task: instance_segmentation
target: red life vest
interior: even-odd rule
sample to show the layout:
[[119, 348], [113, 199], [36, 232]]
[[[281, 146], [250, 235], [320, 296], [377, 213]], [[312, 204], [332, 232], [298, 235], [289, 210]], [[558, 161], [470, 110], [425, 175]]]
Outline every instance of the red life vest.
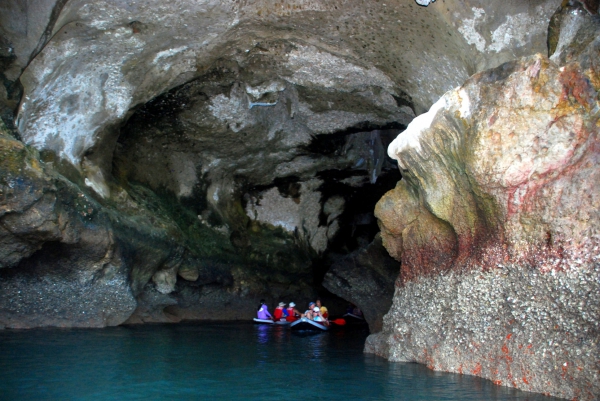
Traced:
[[297, 318], [294, 313], [294, 308], [287, 308], [288, 315], [289, 316], [285, 318], [287, 319], [285, 320], [294, 322], [293, 321], [297, 320]]
[[278, 307], [274, 311], [274, 316], [275, 320], [280, 320], [282, 318], [283, 314], [283, 309]]

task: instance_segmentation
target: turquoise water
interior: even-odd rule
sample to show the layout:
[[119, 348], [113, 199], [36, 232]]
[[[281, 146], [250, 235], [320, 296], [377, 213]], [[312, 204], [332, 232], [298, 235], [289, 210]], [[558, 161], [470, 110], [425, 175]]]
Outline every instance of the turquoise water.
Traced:
[[361, 353], [367, 332], [359, 330], [301, 335], [284, 327], [272, 327], [241, 323], [206, 323], [195, 324], [126, 326], [102, 329], [42, 329], [26, 331], [0, 330], [0, 400], [307, 400], [512, 400], [547, 401], [553, 398], [493, 385], [488, 381], [468, 376], [434, 372], [418, 364], [390, 363], [378, 357]]

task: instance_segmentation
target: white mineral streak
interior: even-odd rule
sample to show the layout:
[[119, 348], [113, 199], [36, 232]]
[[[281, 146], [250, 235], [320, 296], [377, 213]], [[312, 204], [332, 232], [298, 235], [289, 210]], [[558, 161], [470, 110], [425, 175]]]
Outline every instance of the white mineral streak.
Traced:
[[477, 31], [477, 26], [481, 24], [484, 20], [485, 11], [481, 8], [473, 7], [472, 10], [474, 15], [472, 19], [465, 19], [462, 26], [457, 29], [463, 36], [467, 43], [475, 46], [478, 51], [483, 52], [485, 51], [486, 41], [482, 35]]
[[489, 22], [487, 21], [485, 10], [477, 7], [472, 7], [473, 18], [465, 19], [458, 30], [469, 44], [474, 45], [479, 52], [493, 52], [498, 53], [508, 49], [513, 49], [525, 46], [530, 42], [530, 38], [534, 35], [544, 34], [546, 25], [543, 21], [547, 21], [548, 15], [551, 11], [549, 9], [549, 4], [542, 4], [535, 8], [535, 12], [531, 13], [521, 13], [513, 15], [507, 14], [504, 22], [491, 32], [491, 43], [488, 45], [482, 33], [487, 31]]
[[497, 28], [492, 34], [492, 43], [488, 46], [488, 50], [498, 52], [502, 51], [505, 48], [510, 46], [512, 41], [514, 40], [517, 46], [522, 46], [531, 33], [528, 29], [523, 29], [524, 27], [532, 24], [533, 18], [526, 13], [522, 13], [514, 16], [508, 15], [507, 14], [506, 21]]
[[247, 84], [245, 89], [247, 94], [251, 95], [255, 99], [260, 99], [264, 95], [269, 93], [280, 92], [285, 90], [285, 84], [280, 81], [272, 81], [274, 82], [267, 83], [253, 87]]
[[[80, 42], [75, 39], [54, 42], [44, 49], [44, 57], [35, 59], [24, 74], [26, 95], [19, 111], [18, 128], [25, 142], [41, 149], [52, 149], [76, 166], [80, 163], [82, 154], [95, 143], [95, 135], [108, 123], [122, 119], [130, 106], [134, 89], [122, 74], [121, 67], [129, 56], [128, 52], [140, 49], [143, 43], [135, 38], [122, 38], [125, 49], [105, 55], [102, 62], [98, 62], [95, 54], [98, 47], [93, 44], [88, 47], [82, 47]], [[100, 33], [98, 41], [105, 41], [109, 32]], [[41, 103], [35, 99], [44, 99]], [[90, 60], [96, 60], [92, 65]]]
[[539, 19], [545, 17], [544, 5], [536, 7], [534, 14], [522, 13], [514, 15], [506, 15], [506, 21], [497, 28], [492, 34], [492, 42], [488, 47], [487, 51], [499, 52], [508, 48], [513, 48], [522, 46], [526, 46], [530, 37], [535, 34], [541, 33], [545, 25], [540, 23]]
[[197, 182], [196, 167], [192, 159], [189, 158], [186, 154], [178, 153], [172, 153], [170, 160], [170, 166], [178, 186], [178, 197], [184, 197], [191, 196], [194, 186]]
[[584, 25], [585, 21], [584, 19], [580, 18], [576, 15], [571, 14], [567, 14], [563, 17], [564, 20], [561, 26], [557, 48], [551, 58], [556, 63], [560, 58], [561, 53], [572, 43], [574, 39], [582, 25]]
[[238, 87], [233, 87], [228, 97], [222, 94], [217, 95], [211, 99], [211, 103], [208, 107], [213, 116], [222, 122], [228, 124], [230, 129], [235, 132], [239, 132], [248, 125], [252, 125], [254, 121], [252, 114], [248, 113], [249, 103], [246, 94]]
[[417, 4], [424, 6], [428, 6], [431, 3], [435, 2], [435, 0], [415, 0]]
[[186, 50], [187, 48], [186, 46], [182, 46], [180, 47], [174, 48], [161, 51], [157, 53], [152, 62], [153, 64], [157, 64], [161, 59], [171, 57]]
[[[282, 196], [277, 188], [272, 188], [260, 194], [259, 199], [251, 198], [246, 207], [246, 213], [251, 219], [278, 227], [292, 233], [297, 232], [317, 253], [325, 250], [328, 242], [327, 237], [328, 227], [319, 225], [319, 216], [321, 209], [321, 193], [316, 190], [323, 182], [319, 180], [312, 180], [301, 184], [301, 194], [299, 200]], [[334, 205], [330, 205], [331, 210]]]
[[360, 114], [347, 111], [335, 110], [319, 113], [315, 113], [310, 109], [310, 105], [301, 101], [298, 106], [299, 113], [303, 115], [309, 116], [306, 123], [307, 127], [313, 132], [318, 133], [329, 133], [341, 127], [349, 127], [364, 121], [377, 121], [378, 117], [373, 114]]
[[301, 209], [299, 204], [295, 203], [293, 199], [284, 197], [280, 194], [277, 188], [272, 188], [260, 194], [260, 200], [255, 202], [248, 202], [246, 209], [247, 215], [252, 219], [278, 227], [280, 227], [289, 232], [293, 232], [302, 226], [300, 213]]
[[440, 110], [446, 110], [452, 108], [456, 108], [461, 118], [469, 118], [471, 111], [470, 112], [471, 105], [470, 100], [465, 90], [461, 88], [455, 88], [445, 94], [431, 107], [429, 111], [416, 117], [398, 137], [392, 141], [388, 147], [388, 156], [393, 159], [397, 160], [400, 168], [406, 168], [401, 158], [402, 152], [410, 149], [421, 153], [421, 137], [431, 126], [434, 119]]
[[93, 189], [96, 193], [100, 195], [104, 198], [107, 198], [110, 194], [110, 192], [107, 186], [103, 180], [101, 181], [96, 181], [92, 179], [86, 178], [85, 178], [84, 182], [86, 186], [87, 186]]
[[289, 81], [297, 85], [325, 87], [330, 88], [334, 87], [338, 90], [348, 91], [371, 86], [380, 87], [395, 95], [394, 89], [395, 85], [393, 81], [379, 69], [372, 67], [367, 69], [351, 63], [341, 58], [312, 46], [297, 45], [297, 49], [290, 52], [286, 66], [294, 72]]
[[[83, 4], [77, 1], [67, 3], [58, 25], [62, 27], [38, 57], [32, 61], [23, 74], [24, 95], [18, 118], [18, 128], [25, 142], [41, 149], [51, 149], [77, 167], [81, 161], [82, 155], [105, 136], [106, 128], [123, 120], [127, 111], [135, 104], [146, 101], [169, 88], [189, 80], [197, 72], [196, 59], [199, 43], [210, 43], [218, 34], [229, 27], [234, 15], [224, 13], [193, 31], [194, 41], [186, 35], [199, 14], [214, 9], [230, 9], [235, 4], [230, 1], [198, 0], [191, 8], [189, 3], [177, 0], [168, 3], [152, 0], [138, 4], [134, 2], [125, 6], [117, 0], [108, 0]], [[133, 32], [129, 25], [133, 21], [141, 21], [150, 28], [160, 26], [180, 35], [169, 35], [169, 40], [157, 40], [157, 36]], [[196, 43], [196, 49], [189, 43]]]
[[[87, 57], [85, 55], [75, 54], [70, 57], [62, 58], [56, 67], [56, 78], [48, 80], [26, 96], [21, 106], [18, 121], [18, 127], [25, 142], [41, 149], [52, 149], [75, 165], [79, 164], [82, 154], [94, 144], [94, 135], [105, 123], [106, 114], [110, 114], [114, 121], [123, 118], [131, 103], [133, 88], [124, 78], [117, 63], [100, 65], [87, 69], [71, 69], [71, 60]], [[35, 99], [44, 99], [43, 103], [36, 102], [35, 107], [29, 106]]]

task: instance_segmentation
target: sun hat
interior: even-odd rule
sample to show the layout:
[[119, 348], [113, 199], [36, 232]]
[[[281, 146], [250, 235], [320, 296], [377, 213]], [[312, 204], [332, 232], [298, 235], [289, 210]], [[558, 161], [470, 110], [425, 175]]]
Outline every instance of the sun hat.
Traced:
[[280, 307], [287, 305], [285, 303], [281, 302], [280, 302], [278, 306], [282, 306]]
[[314, 307], [313, 311], [318, 312], [321, 310], [317, 307]]
[[290, 302], [289, 305], [290, 307], [294, 307], [297, 305], [293, 302]]

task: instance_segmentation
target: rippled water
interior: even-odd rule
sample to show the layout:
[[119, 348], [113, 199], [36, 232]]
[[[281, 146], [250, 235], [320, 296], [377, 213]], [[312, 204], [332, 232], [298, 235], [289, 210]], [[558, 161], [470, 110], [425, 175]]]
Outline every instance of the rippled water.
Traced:
[[555, 399], [494, 385], [490, 382], [475, 377], [435, 372], [416, 364], [390, 363], [381, 358], [361, 353], [367, 332], [352, 330], [305, 335], [292, 332], [288, 328], [263, 326], [241, 323], [207, 323], [195, 324], [129, 326], [93, 330], [81, 329], [44, 329], [25, 331], [0, 331], [0, 400], [224, 400], [228, 399], [253, 400], [295, 400], [299, 399], [324, 400], [513, 400], [546, 401]]

